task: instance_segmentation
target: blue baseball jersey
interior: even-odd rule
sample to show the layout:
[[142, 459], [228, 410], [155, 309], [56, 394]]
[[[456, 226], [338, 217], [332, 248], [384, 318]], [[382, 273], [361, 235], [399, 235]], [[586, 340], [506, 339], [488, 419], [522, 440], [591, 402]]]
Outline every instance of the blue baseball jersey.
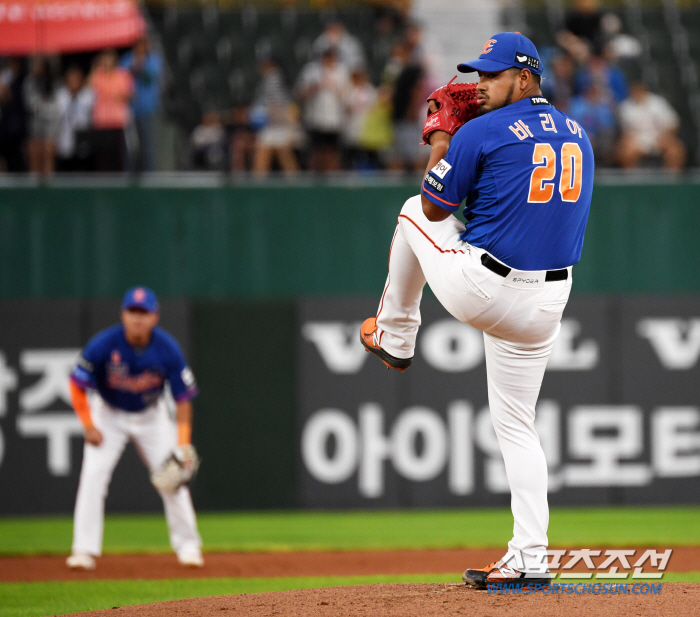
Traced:
[[460, 237], [473, 246], [482, 248], [508, 266], [520, 270], [547, 270], [564, 268], [579, 262], [591, 201], [594, 172], [594, 157], [588, 137], [579, 125], [540, 95], [527, 98], [473, 119], [460, 129], [452, 139], [446, 157], [428, 172], [422, 186], [424, 197], [441, 207], [454, 212], [465, 199], [466, 230]]
[[153, 404], [163, 392], [166, 380], [169, 384], [174, 398], [178, 402], [190, 400], [198, 393], [193, 374], [187, 365], [181, 349], [174, 337], [161, 328], [154, 328], [149, 344], [144, 348], [134, 348], [127, 342], [123, 326], [119, 323], [96, 334], [84, 348], [71, 374], [71, 379], [82, 389], [95, 389], [111, 407], [131, 412], [138, 412]]

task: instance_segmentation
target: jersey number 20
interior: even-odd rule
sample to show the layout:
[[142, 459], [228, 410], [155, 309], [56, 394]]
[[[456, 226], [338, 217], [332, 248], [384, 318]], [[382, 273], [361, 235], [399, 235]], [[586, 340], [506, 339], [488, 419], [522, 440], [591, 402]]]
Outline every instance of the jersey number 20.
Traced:
[[[539, 143], [534, 146], [533, 157], [533, 164], [537, 166], [532, 172], [528, 199], [529, 203], [546, 203], [551, 200], [554, 190], [554, 181], [557, 171], [556, 153], [550, 143]], [[577, 143], [567, 142], [561, 146], [561, 172], [559, 184], [559, 191], [563, 202], [576, 202], [579, 198], [582, 186], [582, 152], [580, 147]]]

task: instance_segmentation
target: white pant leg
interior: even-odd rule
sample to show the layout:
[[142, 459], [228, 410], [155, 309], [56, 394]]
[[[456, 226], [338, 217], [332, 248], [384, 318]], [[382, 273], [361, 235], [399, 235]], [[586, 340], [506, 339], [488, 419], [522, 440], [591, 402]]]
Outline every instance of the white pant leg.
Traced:
[[464, 229], [464, 225], [452, 215], [442, 222], [430, 222], [423, 213], [420, 194], [407, 200], [402, 209], [391, 246], [389, 260], [389, 272], [377, 314], [377, 323], [379, 330], [379, 344], [390, 354], [400, 358], [413, 357], [417, 333], [421, 322], [419, 306], [426, 280], [439, 300], [450, 310], [449, 285], [444, 285], [440, 279], [445, 278], [468, 257], [467, 244], [459, 240], [459, 235]]
[[525, 346], [484, 334], [490, 414], [504, 460], [511, 493], [511, 506], [514, 518], [514, 534], [508, 550], [522, 552], [526, 566], [537, 563], [537, 555], [542, 553], [548, 545], [547, 530], [549, 517], [547, 497], [548, 478], [546, 460], [535, 426], [535, 408], [547, 361], [559, 328], [542, 346]]
[[[158, 469], [172, 453], [177, 445], [176, 424], [170, 419], [165, 402], [161, 399], [154, 407], [139, 415], [131, 425], [133, 439], [138, 450], [150, 471]], [[196, 516], [188, 487], [184, 486], [174, 493], [160, 493], [164, 506], [171, 546], [177, 554], [199, 549], [202, 543], [197, 528]]]
[[419, 306], [423, 287], [426, 281], [442, 305], [457, 319], [484, 332], [490, 409], [494, 426], [504, 458], [511, 492], [514, 518], [514, 536], [508, 548], [522, 552], [527, 564], [536, 559], [537, 552], [546, 548], [548, 518], [546, 461], [534, 425], [535, 407], [548, 357], [559, 330], [561, 317], [571, 286], [571, 271], [567, 281], [550, 282], [537, 289], [521, 289], [505, 285], [505, 279], [485, 268], [480, 261], [484, 251], [458, 239], [465, 226], [453, 216], [439, 222], [430, 222], [423, 213], [420, 195], [408, 200], [402, 208], [390, 255], [389, 272], [377, 319], [381, 347], [391, 354], [403, 358], [413, 355], [420, 319]]
[[378, 343], [393, 356], [401, 358], [412, 358], [418, 329], [421, 323], [420, 304], [423, 289], [426, 281], [419, 262], [407, 241], [400, 225], [397, 224], [389, 255], [389, 271], [377, 314], [377, 323], [379, 330]]
[[98, 396], [93, 396], [91, 400], [93, 422], [103, 435], [103, 442], [99, 447], [85, 443], [79, 483], [74, 514], [74, 531], [72, 549], [73, 553], [85, 553], [96, 556], [101, 555], [104, 523], [104, 505], [113, 471], [121, 456], [128, 439], [127, 430], [120, 424], [117, 412], [111, 411]]

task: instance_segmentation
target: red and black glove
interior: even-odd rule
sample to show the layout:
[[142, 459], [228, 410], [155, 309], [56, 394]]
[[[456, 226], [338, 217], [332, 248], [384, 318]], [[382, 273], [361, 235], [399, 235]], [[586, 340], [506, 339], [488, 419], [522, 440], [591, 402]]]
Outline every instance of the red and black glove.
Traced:
[[477, 100], [477, 85], [473, 83], [453, 83], [456, 76], [448, 84], [434, 91], [427, 100], [434, 100], [438, 108], [435, 112], [428, 112], [428, 116], [423, 129], [423, 139], [425, 144], [429, 144], [429, 136], [435, 131], [439, 130], [453, 135], [468, 121], [476, 117], [479, 107]]

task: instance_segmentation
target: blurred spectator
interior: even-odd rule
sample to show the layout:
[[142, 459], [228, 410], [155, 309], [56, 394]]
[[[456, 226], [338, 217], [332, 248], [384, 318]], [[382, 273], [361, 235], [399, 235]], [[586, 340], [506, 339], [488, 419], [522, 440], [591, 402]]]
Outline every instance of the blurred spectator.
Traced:
[[83, 71], [77, 66], [70, 66], [65, 75], [65, 85], [58, 90], [57, 95], [59, 114], [56, 150], [57, 157], [56, 166], [58, 171], [70, 172], [87, 171], [92, 170], [92, 148], [88, 132], [91, 126], [95, 95], [93, 91], [86, 83]]
[[58, 87], [56, 76], [52, 65], [46, 57], [38, 56], [32, 59], [31, 72], [24, 81], [23, 92], [26, 108], [29, 114], [29, 138], [27, 144], [30, 172], [48, 175], [54, 172], [55, 166], [55, 150], [60, 112], [57, 95]]
[[401, 73], [407, 65], [411, 54], [410, 50], [406, 44], [402, 42], [397, 44], [392, 48], [390, 56], [383, 70], [381, 80], [382, 84], [389, 84], [393, 86]]
[[611, 12], [604, 12], [600, 10], [598, 0], [577, 0], [574, 4], [574, 9], [566, 15], [565, 24], [565, 29], [556, 34], [558, 43], [579, 62], [585, 61], [587, 53], [598, 55], [604, 54], [606, 49], [613, 53], [616, 58], [635, 58], [641, 55], [643, 49], [639, 40], [632, 36], [622, 32], [622, 22], [619, 16]]
[[392, 48], [390, 57], [384, 67], [381, 79], [382, 83], [387, 83], [394, 84], [404, 69], [408, 66], [419, 66], [425, 70], [426, 66], [426, 54], [424, 46], [422, 44], [422, 29], [414, 24], [410, 24], [404, 33], [400, 41]]
[[326, 27], [324, 31], [313, 43], [312, 50], [316, 58], [322, 57], [328, 50], [333, 49], [336, 51], [339, 62], [346, 66], [348, 70], [364, 69], [366, 65], [364, 50], [359, 40], [354, 36], [348, 33], [344, 25], [339, 21], [332, 21]]
[[226, 120], [226, 125], [230, 133], [230, 169], [234, 172], [240, 172], [252, 170], [253, 165], [256, 140], [256, 134], [253, 130], [249, 121], [250, 114], [247, 106], [243, 105], [232, 108]]
[[671, 170], [681, 170], [685, 163], [686, 153], [684, 145], [677, 135], [679, 124], [678, 114], [664, 98], [647, 90], [645, 83], [635, 82], [631, 88], [631, 97], [620, 105], [619, 112], [622, 134], [618, 150], [619, 160], [622, 167], [628, 169], [638, 167], [645, 158], [661, 157], [664, 168]]
[[601, 25], [605, 41], [605, 48], [610, 55], [616, 59], [637, 58], [642, 55], [643, 49], [641, 42], [632, 35], [622, 32], [623, 23], [619, 16], [613, 13], [607, 13], [602, 16]]
[[299, 166], [293, 147], [299, 140], [298, 112], [287, 90], [279, 65], [272, 59], [268, 59], [259, 66], [262, 78], [257, 90], [253, 108], [263, 123], [257, 134], [253, 167], [256, 174], [265, 175], [271, 170], [274, 160], [278, 162], [282, 170], [289, 175], [299, 170]]
[[[566, 14], [565, 25], [566, 29], [564, 33], [560, 33], [559, 40], [560, 44], [564, 43], [565, 48], [575, 42], [570, 37], [571, 34], [580, 41], [586, 42], [594, 53], [601, 53], [604, 43], [602, 26], [603, 14], [599, 9], [599, 4], [598, 0], [576, 0], [574, 3], [574, 9]], [[565, 40], [561, 35], [566, 36]]]
[[378, 6], [376, 10], [374, 25], [374, 31], [372, 37], [371, 57], [372, 59], [370, 69], [372, 73], [371, 77], [375, 82], [379, 82], [381, 78], [381, 70], [385, 67], [388, 62], [393, 49], [396, 43], [398, 34], [405, 20], [405, 16], [392, 7], [386, 6]]
[[8, 58], [5, 66], [0, 73], [0, 162], [4, 162], [4, 169], [9, 172], [23, 172], [27, 170], [26, 164], [23, 152], [23, 144], [26, 137], [27, 121], [23, 93], [23, 74], [21, 61], [16, 58]]
[[126, 154], [126, 138], [125, 131], [130, 121], [130, 112], [129, 105], [134, 89], [133, 79], [129, 71], [117, 65], [117, 55], [115, 50], [106, 50], [97, 57], [90, 79], [90, 84], [95, 93], [95, 101], [93, 110], [94, 146], [96, 167], [97, 171], [121, 171], [125, 170]]
[[422, 172], [425, 168], [430, 152], [429, 148], [422, 145], [422, 131], [426, 116], [427, 106], [425, 99], [427, 95], [424, 69], [418, 65], [409, 65], [403, 69], [396, 81], [392, 100], [393, 112], [392, 116], [394, 132], [394, 146], [390, 158], [389, 169]]
[[626, 99], [627, 95], [627, 81], [625, 75], [619, 68], [602, 56], [592, 55], [585, 64], [580, 67], [575, 79], [575, 94], [583, 94], [587, 92], [591, 84], [595, 83], [601, 88], [603, 95], [608, 97], [619, 103]]
[[403, 44], [407, 51], [409, 64], [422, 66], [425, 69], [426, 57], [426, 52], [422, 42], [423, 33], [421, 27], [415, 24], [410, 24], [406, 30], [403, 37]]
[[585, 64], [591, 56], [591, 48], [587, 41], [579, 38], [567, 31], [560, 31], [556, 36], [559, 47], [578, 64]]
[[360, 146], [367, 155], [368, 162], [374, 167], [383, 168], [385, 159], [393, 144], [392, 100], [393, 90], [390, 85], [381, 85], [377, 90], [376, 101], [365, 117], [359, 139]]
[[195, 168], [200, 170], [221, 171], [225, 169], [226, 163], [226, 134], [219, 113], [214, 111], [209, 111], [203, 114], [201, 122], [194, 130], [191, 137], [191, 141], [193, 149]]
[[161, 74], [163, 69], [163, 61], [162, 56], [151, 49], [148, 38], [144, 37], [137, 42], [132, 51], [126, 53], [119, 64], [131, 72], [135, 86], [134, 95], [131, 102], [131, 108], [139, 142], [138, 153], [138, 159], [133, 166], [135, 170], [154, 171], [154, 119], [160, 103]]
[[574, 80], [576, 72], [576, 66], [572, 58], [567, 53], [560, 53], [553, 58], [547, 76], [542, 82], [542, 92], [555, 107], [567, 113], [574, 90]]
[[365, 168], [373, 168], [377, 166], [376, 157], [366, 150], [362, 144], [363, 130], [366, 124], [368, 115], [376, 101], [377, 93], [370, 81], [369, 76], [364, 70], [354, 70], [351, 75], [351, 86], [345, 101], [347, 118], [342, 135], [347, 156], [346, 167], [353, 169]]
[[338, 59], [335, 49], [330, 48], [323, 53], [320, 61], [312, 61], [302, 69], [297, 86], [298, 97], [303, 103], [303, 117], [310, 141], [309, 169], [316, 171], [332, 171], [340, 169], [340, 148], [339, 139], [344, 120], [344, 99], [350, 87], [348, 70]]
[[613, 104], [603, 91], [600, 85], [596, 83], [592, 83], [584, 95], [576, 97], [570, 103], [568, 114], [584, 128], [591, 142], [596, 162], [605, 165], [612, 165], [614, 158], [614, 142], [616, 134], [616, 118]]

